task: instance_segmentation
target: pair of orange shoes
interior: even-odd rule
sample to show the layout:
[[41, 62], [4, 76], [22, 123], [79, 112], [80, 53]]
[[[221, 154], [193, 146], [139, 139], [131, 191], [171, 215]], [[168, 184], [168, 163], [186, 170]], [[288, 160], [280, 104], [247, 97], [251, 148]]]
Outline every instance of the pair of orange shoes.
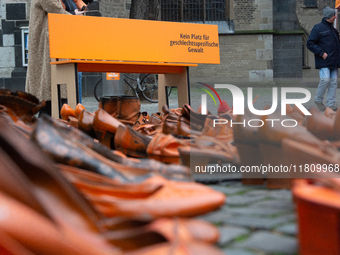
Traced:
[[63, 120], [64, 120], [68, 121], [70, 117], [77, 118], [77, 120], [79, 116], [81, 111], [84, 110], [85, 110], [85, 108], [82, 104], [78, 103], [75, 109], [71, 108], [68, 104], [63, 104], [62, 108], [61, 109], [60, 114]]

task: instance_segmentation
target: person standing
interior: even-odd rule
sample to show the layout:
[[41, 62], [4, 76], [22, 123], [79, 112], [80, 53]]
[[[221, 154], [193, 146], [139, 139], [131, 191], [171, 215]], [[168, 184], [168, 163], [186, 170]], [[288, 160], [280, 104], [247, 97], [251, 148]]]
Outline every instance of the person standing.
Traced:
[[[40, 111], [51, 115], [51, 72], [50, 57], [49, 44], [48, 21], [48, 13], [54, 13], [72, 15], [64, 9], [61, 0], [32, 0], [31, 3], [29, 28], [28, 55], [28, 63], [25, 88], [26, 92], [34, 95], [40, 100], [46, 100], [46, 107]], [[60, 90], [62, 98], [66, 98], [66, 87]], [[81, 15], [84, 13], [76, 10], [76, 15]]]
[[335, 111], [337, 110], [336, 103], [337, 78], [338, 76], [338, 67], [340, 67], [340, 44], [338, 31], [334, 28], [333, 24], [336, 18], [336, 10], [326, 6], [323, 11], [323, 17], [322, 21], [314, 26], [307, 40], [307, 48], [314, 53], [315, 59], [315, 65], [316, 69], [319, 69], [319, 75], [320, 79], [314, 101], [320, 111], [324, 111], [326, 107], [323, 103], [323, 99], [327, 89], [327, 101], [326, 106]]

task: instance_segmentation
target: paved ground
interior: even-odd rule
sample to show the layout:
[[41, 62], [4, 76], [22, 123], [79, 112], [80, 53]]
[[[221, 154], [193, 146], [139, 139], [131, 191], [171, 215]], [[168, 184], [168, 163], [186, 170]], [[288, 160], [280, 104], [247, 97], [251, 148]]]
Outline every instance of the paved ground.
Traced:
[[298, 254], [297, 229], [295, 208], [290, 190], [271, 190], [267, 189], [263, 186], [254, 186], [242, 185], [240, 181], [226, 181], [209, 186], [224, 193], [227, 195], [227, 200], [224, 206], [219, 210], [203, 216], [199, 217], [216, 225], [220, 230], [220, 239], [217, 245], [228, 255], [271, 255]]
[[[241, 175], [231, 175], [224, 174], [220, 175], [203, 176], [203, 180], [211, 179], [209, 186], [226, 194], [227, 198], [226, 204], [219, 210], [200, 217], [216, 225], [220, 230], [221, 235], [218, 245], [227, 255], [273, 255], [294, 254], [298, 254], [297, 227], [295, 209], [290, 190], [270, 190], [265, 188], [265, 186], [246, 186], [241, 184], [240, 179]], [[254, 106], [257, 109], [262, 109], [266, 106], [272, 104], [272, 89], [269, 87], [254, 87], [253, 92], [253, 97], [260, 95]], [[191, 90], [191, 106], [196, 110], [201, 103], [201, 95], [204, 91], [194, 85]], [[98, 104], [94, 98], [83, 98], [83, 103], [87, 110], [94, 112], [98, 107]], [[142, 101], [141, 111], [146, 111], [150, 113], [157, 112], [158, 105]], [[232, 95], [226, 90], [219, 89], [218, 92], [222, 100], [226, 100], [231, 107], [232, 105]], [[311, 94], [311, 99], [303, 105], [308, 109], [314, 106], [314, 97], [316, 92], [316, 88], [306, 88]], [[170, 108], [177, 108], [177, 91], [173, 90], [170, 99]], [[208, 95], [208, 110], [216, 115], [217, 107], [212, 99]], [[223, 84], [223, 81], [213, 80], [207, 83], [212, 86], [217, 83]], [[300, 98], [305, 95], [292, 94], [289, 94], [289, 98]], [[247, 90], [246, 86], [240, 87], [244, 93], [246, 102]], [[338, 97], [337, 102], [339, 102], [340, 91], [337, 92]], [[280, 108], [280, 99], [278, 102], [278, 108]], [[313, 82], [317, 85], [317, 80]], [[280, 87], [279, 89], [279, 99], [280, 97]], [[213, 94], [216, 100], [218, 98]], [[199, 175], [196, 179], [200, 179]]]

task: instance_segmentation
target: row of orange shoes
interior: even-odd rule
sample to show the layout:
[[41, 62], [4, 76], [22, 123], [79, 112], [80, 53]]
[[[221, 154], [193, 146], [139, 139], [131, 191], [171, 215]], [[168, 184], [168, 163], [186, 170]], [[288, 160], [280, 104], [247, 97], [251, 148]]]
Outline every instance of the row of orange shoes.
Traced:
[[188, 169], [183, 166], [163, 163], [150, 159], [141, 160], [129, 158], [117, 151], [111, 150], [79, 130], [47, 116], [36, 119], [30, 125], [30, 132], [25, 133], [11, 122], [7, 111], [1, 111], [0, 119], [0, 201], [3, 214], [0, 221], [0, 250], [14, 255], [21, 254], [200, 254], [221, 254], [212, 244], [218, 240], [218, 229], [206, 222], [189, 218], [206, 213], [219, 208], [225, 201], [225, 195], [201, 184], [193, 183], [188, 176]]
[[150, 115], [146, 112], [138, 112], [133, 119], [129, 118], [128, 123], [118, 116], [115, 104], [110, 101], [104, 100], [99, 105], [99, 109], [93, 113], [88, 112], [80, 103], [74, 110], [64, 103], [61, 113], [65, 121], [86, 133], [112, 149], [118, 150], [131, 157], [144, 158], [152, 158], [167, 163], [183, 164], [189, 167], [192, 163], [198, 160], [200, 164], [206, 164], [215, 162], [224, 163], [235, 163], [239, 162], [239, 157], [235, 146], [233, 146], [233, 132], [229, 125], [219, 125], [214, 127], [214, 119], [219, 118], [223, 120], [229, 120], [233, 117], [230, 112], [217, 116], [209, 114], [203, 115], [194, 111], [189, 105], [185, 105], [181, 108], [173, 109], [169, 110], [165, 105], [162, 113], [158, 112]]

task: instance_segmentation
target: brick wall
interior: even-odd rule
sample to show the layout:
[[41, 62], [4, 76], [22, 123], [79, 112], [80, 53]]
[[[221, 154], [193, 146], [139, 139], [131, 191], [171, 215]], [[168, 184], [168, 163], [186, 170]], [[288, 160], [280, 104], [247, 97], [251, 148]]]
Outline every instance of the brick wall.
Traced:
[[246, 30], [273, 30], [273, 19], [272, 0], [234, 0], [234, 17], [235, 31]]

